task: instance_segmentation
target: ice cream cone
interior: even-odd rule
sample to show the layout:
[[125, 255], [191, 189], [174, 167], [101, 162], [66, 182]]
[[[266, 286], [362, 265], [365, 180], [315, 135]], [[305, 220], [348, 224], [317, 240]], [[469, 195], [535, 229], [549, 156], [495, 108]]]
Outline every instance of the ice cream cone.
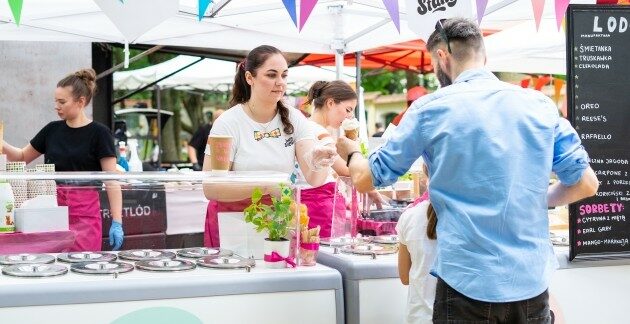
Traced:
[[357, 127], [356, 129], [346, 130], [344, 130], [345, 134], [346, 137], [352, 140], [357, 140], [358, 138], [359, 133], [359, 129]]

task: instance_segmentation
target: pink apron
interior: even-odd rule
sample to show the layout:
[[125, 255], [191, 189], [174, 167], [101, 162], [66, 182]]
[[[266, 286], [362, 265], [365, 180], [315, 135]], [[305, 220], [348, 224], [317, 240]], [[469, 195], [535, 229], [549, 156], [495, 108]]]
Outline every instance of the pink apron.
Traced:
[[[336, 182], [330, 182], [319, 187], [310, 189], [305, 189], [301, 191], [301, 202], [307, 206], [309, 218], [309, 228], [313, 228], [320, 225], [320, 238], [327, 238], [331, 237], [332, 231], [337, 236], [341, 236], [345, 233], [346, 209], [346, 202], [344, 198], [340, 193], [335, 191], [336, 187]], [[333, 231], [333, 220], [335, 224], [335, 230]]]
[[57, 201], [59, 206], [68, 206], [69, 216], [69, 228], [75, 235], [75, 240], [74, 245], [68, 251], [100, 251], [102, 239], [102, 222], [100, 210], [100, 203], [98, 191], [94, 188], [84, 187], [58, 185], [57, 192]]
[[[208, 201], [204, 234], [204, 247], [220, 247], [218, 213], [221, 212], [241, 212], [252, 203], [250, 198], [234, 202], [220, 202], [213, 200]], [[267, 195], [263, 197], [263, 203], [267, 204], [271, 204], [270, 196]]]

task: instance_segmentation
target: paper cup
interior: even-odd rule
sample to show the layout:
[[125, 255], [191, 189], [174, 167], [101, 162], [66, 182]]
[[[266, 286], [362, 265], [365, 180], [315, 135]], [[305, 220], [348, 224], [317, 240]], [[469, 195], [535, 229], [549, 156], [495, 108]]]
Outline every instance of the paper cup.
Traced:
[[233, 138], [229, 136], [210, 135], [208, 138], [207, 143], [210, 149], [211, 166], [211, 170], [215, 173], [226, 173], [229, 171], [231, 160], [232, 146]]

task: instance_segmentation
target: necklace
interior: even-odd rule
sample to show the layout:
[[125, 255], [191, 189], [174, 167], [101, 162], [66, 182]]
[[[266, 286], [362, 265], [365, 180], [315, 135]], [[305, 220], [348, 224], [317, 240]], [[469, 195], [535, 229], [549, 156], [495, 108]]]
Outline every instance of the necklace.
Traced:
[[275, 118], [275, 114], [274, 116], [269, 122], [265, 123], [261, 123], [255, 120], [256, 116], [256, 114], [255, 114], [251, 104], [251, 101], [248, 101], [247, 104], [248, 109], [253, 117], [252, 120], [262, 128], [264, 132], [267, 132], [270, 125], [274, 120]]

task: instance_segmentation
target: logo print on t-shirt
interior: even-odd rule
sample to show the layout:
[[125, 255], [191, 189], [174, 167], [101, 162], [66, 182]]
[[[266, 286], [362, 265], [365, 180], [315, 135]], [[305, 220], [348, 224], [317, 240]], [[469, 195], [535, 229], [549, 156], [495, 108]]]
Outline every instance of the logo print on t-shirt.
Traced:
[[278, 128], [275, 129], [269, 132], [258, 131], [254, 131], [254, 139], [257, 141], [259, 141], [265, 138], [279, 138], [281, 135], [280, 129]]
[[292, 137], [290, 137], [286, 139], [285, 143], [285, 147], [288, 147], [293, 145], [294, 143], [294, 138]]

